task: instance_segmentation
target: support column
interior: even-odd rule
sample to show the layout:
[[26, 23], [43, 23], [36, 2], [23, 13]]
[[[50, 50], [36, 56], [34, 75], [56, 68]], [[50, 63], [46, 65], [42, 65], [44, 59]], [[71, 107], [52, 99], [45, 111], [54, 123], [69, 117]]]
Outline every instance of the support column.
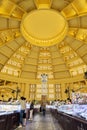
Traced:
[[21, 85], [21, 96], [24, 96], [25, 87], [23, 82]]
[[24, 98], [25, 96], [28, 101], [29, 99], [29, 84], [28, 83], [26, 84], [25, 85]]
[[65, 92], [65, 84], [61, 84], [61, 98], [62, 100], [66, 100], [67, 98], [67, 96]]
[[72, 82], [70, 85], [70, 99], [72, 99], [72, 90], [74, 90], [74, 87]]

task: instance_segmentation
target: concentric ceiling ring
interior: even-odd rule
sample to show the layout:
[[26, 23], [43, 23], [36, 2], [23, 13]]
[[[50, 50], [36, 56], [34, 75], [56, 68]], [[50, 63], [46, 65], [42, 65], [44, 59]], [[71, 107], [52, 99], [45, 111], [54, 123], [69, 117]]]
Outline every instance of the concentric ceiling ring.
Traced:
[[66, 35], [68, 28], [67, 22], [66, 21], [62, 15], [58, 12], [52, 9], [46, 9], [48, 10], [44, 9], [46, 10], [35, 10], [25, 15], [24, 16], [21, 23], [21, 30], [22, 34], [27, 41], [34, 45], [39, 46], [51, 46], [56, 44], [62, 41]]

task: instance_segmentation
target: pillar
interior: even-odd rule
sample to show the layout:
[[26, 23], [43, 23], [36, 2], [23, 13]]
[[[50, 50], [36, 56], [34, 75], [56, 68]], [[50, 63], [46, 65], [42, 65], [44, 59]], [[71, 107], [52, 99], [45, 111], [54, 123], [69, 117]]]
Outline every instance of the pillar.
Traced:
[[24, 97], [26, 97], [27, 100], [29, 100], [29, 84], [27, 84], [29, 83], [25, 84]]
[[65, 84], [63, 84], [65, 83], [61, 84], [61, 98], [62, 100], [66, 100], [67, 98], [67, 96], [65, 92], [66, 87], [65, 89]]

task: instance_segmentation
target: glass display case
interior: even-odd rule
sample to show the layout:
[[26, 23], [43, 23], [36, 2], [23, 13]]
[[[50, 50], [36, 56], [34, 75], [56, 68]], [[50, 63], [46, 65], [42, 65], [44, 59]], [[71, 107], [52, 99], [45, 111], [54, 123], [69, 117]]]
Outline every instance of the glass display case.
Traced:
[[16, 112], [20, 112], [21, 106], [19, 105], [15, 105], [11, 104], [13, 105], [9, 104], [0, 104], [0, 115], [2, 115]]
[[69, 105], [62, 105], [57, 108], [58, 111], [66, 113], [70, 115], [76, 116], [79, 117], [84, 117], [82, 118], [87, 119], [86, 115], [87, 117], [87, 104], [71, 104]]
[[87, 110], [83, 111], [85, 112], [80, 113], [80, 116], [83, 118], [87, 120]]
[[57, 109], [58, 111], [63, 112], [69, 114], [73, 114], [73, 104], [69, 104], [71, 105], [62, 105], [57, 107]]

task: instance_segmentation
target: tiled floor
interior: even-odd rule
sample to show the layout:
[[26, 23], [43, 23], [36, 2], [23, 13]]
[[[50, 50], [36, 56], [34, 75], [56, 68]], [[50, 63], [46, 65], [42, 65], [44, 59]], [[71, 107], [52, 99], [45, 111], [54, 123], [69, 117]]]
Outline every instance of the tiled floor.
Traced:
[[62, 129], [58, 123], [58, 121], [54, 118], [52, 116], [50, 113], [51, 112], [47, 112], [45, 116], [42, 115], [42, 113], [37, 113], [34, 117], [33, 121], [29, 121], [28, 119], [26, 126], [27, 127], [18, 128], [15, 130], [62, 130]]

